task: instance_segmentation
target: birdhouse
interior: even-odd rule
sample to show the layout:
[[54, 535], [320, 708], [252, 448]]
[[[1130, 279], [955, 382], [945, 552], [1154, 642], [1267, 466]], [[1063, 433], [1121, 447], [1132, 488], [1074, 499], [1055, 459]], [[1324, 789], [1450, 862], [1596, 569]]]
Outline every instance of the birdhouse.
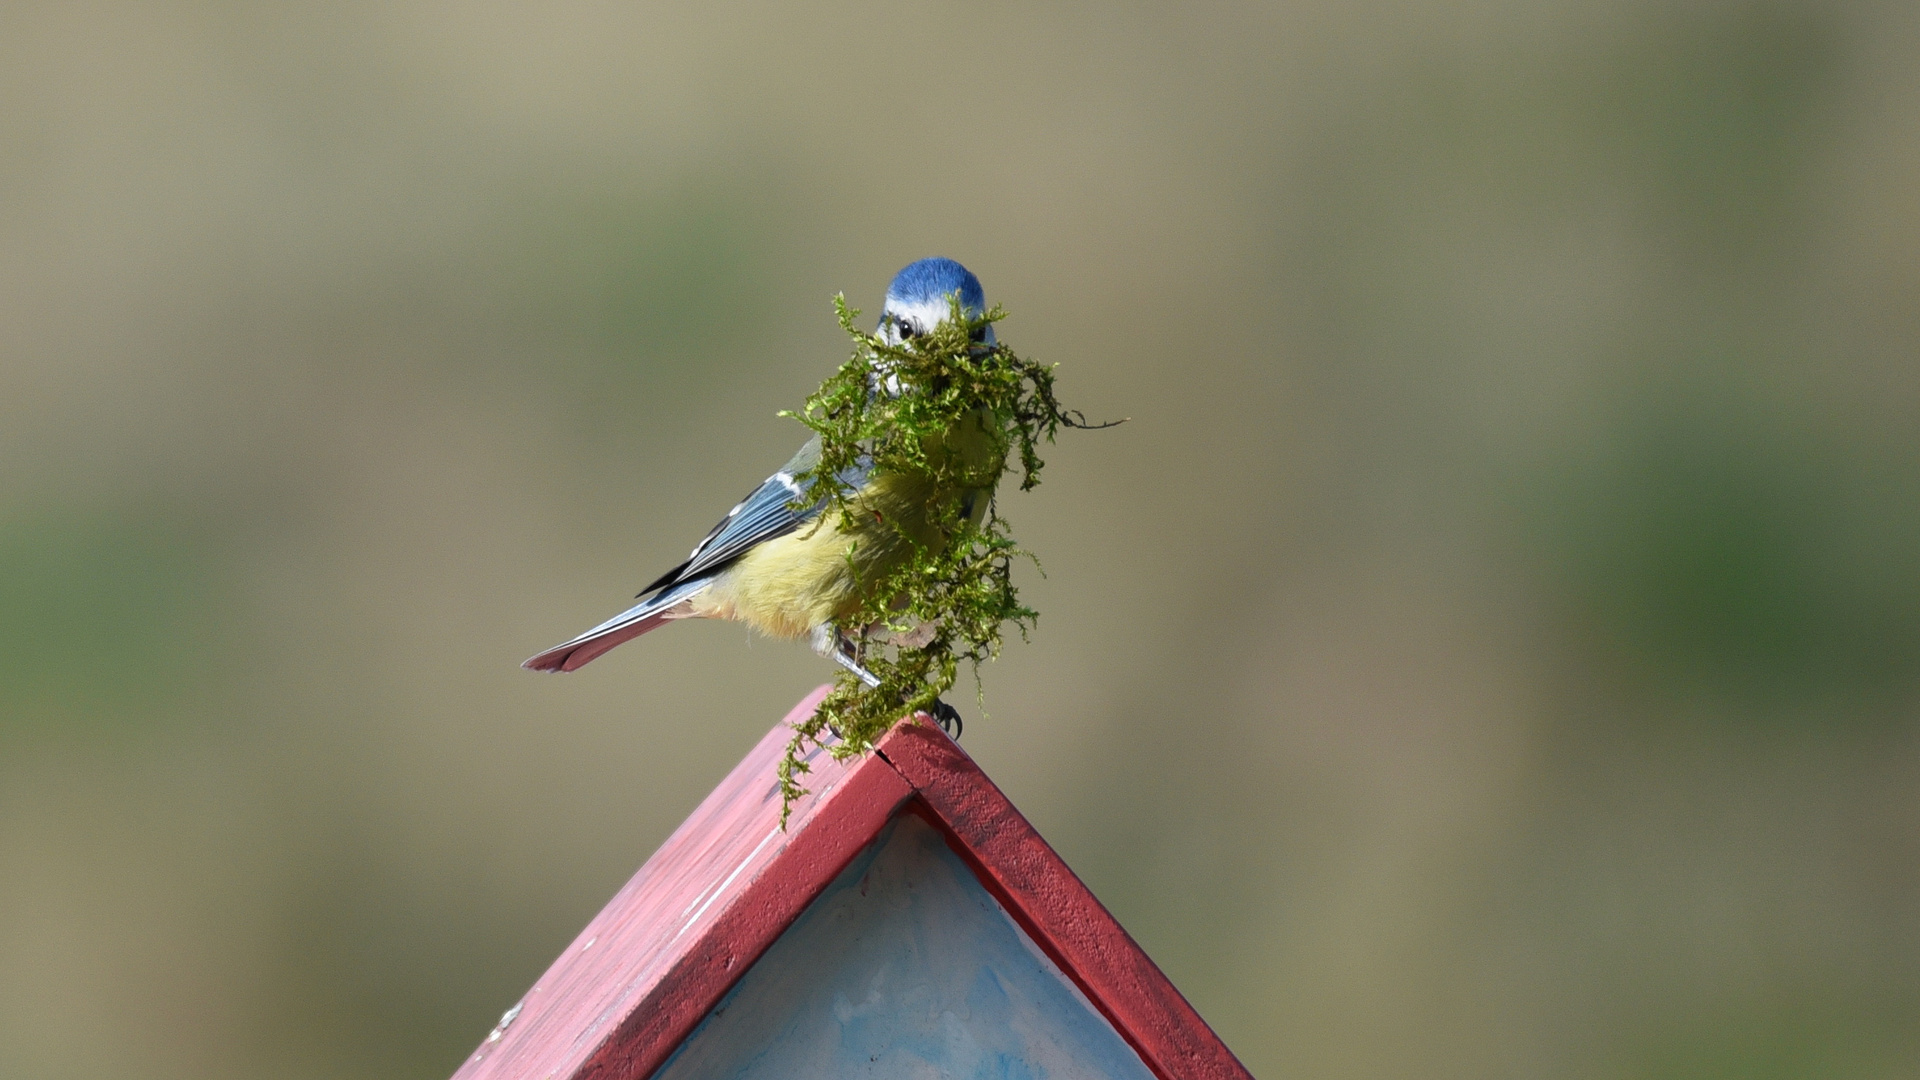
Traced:
[[895, 727], [871, 754], [840, 763], [816, 751], [808, 787], [783, 831], [775, 771], [795, 721], [808, 716], [827, 689], [823, 686], [771, 730], [580, 934], [462, 1065], [454, 1080], [823, 1080], [853, 1077], [956, 1077], [1004, 1080], [1250, 1080], [1250, 1076], [1129, 936], [958, 745], [923, 717]]

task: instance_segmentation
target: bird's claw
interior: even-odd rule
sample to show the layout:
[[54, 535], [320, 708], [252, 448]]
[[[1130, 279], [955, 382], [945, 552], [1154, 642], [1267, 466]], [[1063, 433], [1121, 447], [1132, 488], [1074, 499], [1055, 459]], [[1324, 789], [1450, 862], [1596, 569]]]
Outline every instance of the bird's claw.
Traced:
[[963, 720], [956, 709], [937, 697], [927, 711], [945, 733], [957, 741], [961, 736], [964, 726]]

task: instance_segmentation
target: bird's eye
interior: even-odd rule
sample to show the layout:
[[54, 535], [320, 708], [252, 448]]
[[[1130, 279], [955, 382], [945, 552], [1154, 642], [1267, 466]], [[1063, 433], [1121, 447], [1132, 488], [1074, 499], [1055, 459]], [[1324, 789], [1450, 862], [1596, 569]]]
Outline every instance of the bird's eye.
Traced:
[[904, 341], [917, 336], [918, 331], [912, 322], [904, 318], [896, 318], [896, 327], [899, 338]]

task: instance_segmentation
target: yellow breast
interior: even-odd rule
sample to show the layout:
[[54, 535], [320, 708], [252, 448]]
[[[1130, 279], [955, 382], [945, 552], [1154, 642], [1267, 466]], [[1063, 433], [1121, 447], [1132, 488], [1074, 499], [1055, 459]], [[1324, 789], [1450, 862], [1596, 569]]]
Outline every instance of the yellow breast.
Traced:
[[770, 636], [800, 639], [816, 626], [849, 618], [866, 598], [863, 587], [899, 567], [917, 544], [938, 550], [946, 540], [934, 522], [946, 514], [964, 512], [977, 524], [984, 515], [1006, 450], [985, 425], [969, 421], [936, 444], [948, 483], [896, 474], [874, 476], [858, 495], [850, 529], [832, 512], [794, 532], [758, 545], [716, 578], [712, 586], [691, 599], [692, 615], [739, 620]]

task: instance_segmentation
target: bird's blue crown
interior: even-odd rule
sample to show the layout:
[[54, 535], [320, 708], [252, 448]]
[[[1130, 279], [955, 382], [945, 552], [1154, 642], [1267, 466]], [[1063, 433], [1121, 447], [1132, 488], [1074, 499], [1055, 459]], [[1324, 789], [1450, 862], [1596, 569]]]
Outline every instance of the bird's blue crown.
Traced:
[[934, 257], [920, 260], [908, 265], [897, 274], [888, 288], [887, 299], [890, 303], [920, 305], [943, 300], [958, 291], [963, 307], [976, 312], [985, 310], [984, 291], [977, 277], [958, 262], [944, 257]]

